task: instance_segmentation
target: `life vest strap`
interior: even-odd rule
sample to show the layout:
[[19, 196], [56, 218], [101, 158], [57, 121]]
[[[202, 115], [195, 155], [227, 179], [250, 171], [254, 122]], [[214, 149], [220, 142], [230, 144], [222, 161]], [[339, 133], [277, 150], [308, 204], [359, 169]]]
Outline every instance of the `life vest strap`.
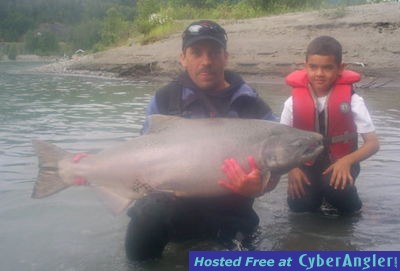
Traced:
[[358, 137], [358, 135], [357, 133], [353, 133], [345, 132], [344, 134], [330, 137], [325, 137], [324, 139], [324, 143], [329, 144], [333, 144], [341, 142], [345, 142], [345, 143]]

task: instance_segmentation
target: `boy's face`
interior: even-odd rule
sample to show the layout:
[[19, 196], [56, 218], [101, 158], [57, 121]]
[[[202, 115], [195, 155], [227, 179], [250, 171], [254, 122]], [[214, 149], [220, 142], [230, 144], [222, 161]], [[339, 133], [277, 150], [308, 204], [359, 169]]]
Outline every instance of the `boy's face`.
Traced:
[[327, 94], [335, 81], [341, 74], [344, 68], [344, 64], [338, 64], [335, 57], [331, 55], [309, 55], [305, 63], [305, 68], [307, 72], [308, 79], [314, 91], [317, 96], [323, 96]]

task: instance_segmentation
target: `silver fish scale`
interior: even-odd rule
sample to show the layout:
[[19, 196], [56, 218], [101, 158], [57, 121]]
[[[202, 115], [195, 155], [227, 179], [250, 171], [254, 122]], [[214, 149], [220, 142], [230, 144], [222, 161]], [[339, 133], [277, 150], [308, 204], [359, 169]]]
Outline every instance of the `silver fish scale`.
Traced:
[[143, 182], [142, 182], [136, 179], [132, 185], [131, 189], [135, 192], [142, 195], [148, 194], [152, 192], [154, 192], [154, 188], [150, 187], [152, 186], [147, 183]]

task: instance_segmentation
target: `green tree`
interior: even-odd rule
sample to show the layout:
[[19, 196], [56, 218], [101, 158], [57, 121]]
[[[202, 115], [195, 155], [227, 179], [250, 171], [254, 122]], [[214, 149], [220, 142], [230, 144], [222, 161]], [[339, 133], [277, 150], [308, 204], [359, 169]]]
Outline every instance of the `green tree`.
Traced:
[[4, 17], [0, 20], [0, 41], [2, 40], [12, 42], [18, 41], [27, 30], [32, 29], [34, 23], [32, 19], [19, 12], [15, 11], [15, 12], [9, 13]]
[[118, 43], [122, 40], [129, 38], [129, 24], [124, 18], [124, 17], [117, 9], [113, 7], [107, 11], [107, 16], [103, 19], [102, 27], [100, 32], [101, 38], [101, 45], [107, 46]]
[[25, 37], [25, 48], [26, 52], [41, 55], [47, 55], [54, 54], [59, 52], [59, 46], [56, 38], [54, 34], [50, 32], [38, 32], [30, 31]]
[[13, 44], [9, 46], [7, 56], [8, 54], [8, 59], [11, 60], [16, 60], [17, 54], [17, 46], [14, 44]]
[[90, 50], [93, 46], [101, 41], [101, 30], [102, 24], [100, 20], [96, 19], [86, 20], [74, 26], [71, 31], [68, 39], [74, 51], [78, 49]]

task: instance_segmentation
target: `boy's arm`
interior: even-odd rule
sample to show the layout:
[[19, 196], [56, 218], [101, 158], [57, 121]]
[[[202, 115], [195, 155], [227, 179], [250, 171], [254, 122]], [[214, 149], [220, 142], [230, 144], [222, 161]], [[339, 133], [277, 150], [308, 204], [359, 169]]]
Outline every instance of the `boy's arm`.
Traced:
[[354, 152], [348, 155], [352, 156], [353, 162], [353, 163], [358, 162], [360, 162], [370, 157], [378, 151], [380, 147], [378, 137], [375, 131], [373, 132], [372, 132], [361, 134], [362, 137], [364, 142], [363, 145]]
[[364, 142], [362, 146], [355, 151], [339, 159], [324, 171], [323, 174], [333, 173], [330, 180], [330, 185], [337, 189], [339, 188], [344, 189], [347, 183], [353, 186], [354, 181], [350, 171], [351, 166], [355, 163], [360, 162], [368, 158], [374, 154], [379, 150], [379, 141], [375, 131], [367, 133], [361, 134]]
[[290, 126], [293, 126], [293, 110], [292, 97], [290, 97], [285, 101], [284, 105], [280, 118], [280, 123], [283, 124]]

